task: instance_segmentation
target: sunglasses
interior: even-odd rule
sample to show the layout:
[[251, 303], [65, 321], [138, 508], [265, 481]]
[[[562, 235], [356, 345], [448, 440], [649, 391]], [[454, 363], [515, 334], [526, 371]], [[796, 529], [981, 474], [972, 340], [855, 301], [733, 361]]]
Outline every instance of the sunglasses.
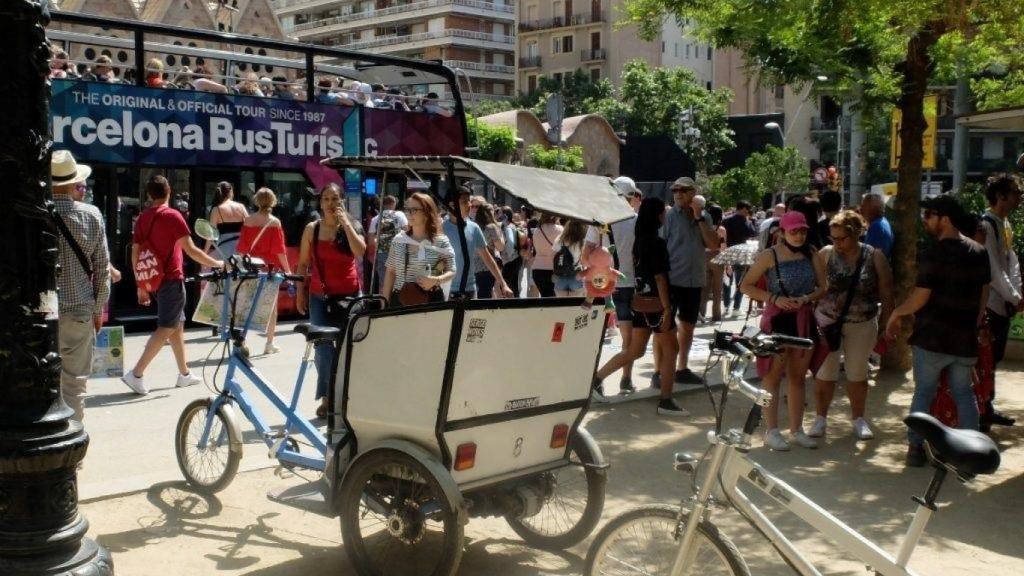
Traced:
[[421, 213], [425, 211], [422, 207], [412, 206], [409, 206], [405, 207], [405, 212], [412, 214]]

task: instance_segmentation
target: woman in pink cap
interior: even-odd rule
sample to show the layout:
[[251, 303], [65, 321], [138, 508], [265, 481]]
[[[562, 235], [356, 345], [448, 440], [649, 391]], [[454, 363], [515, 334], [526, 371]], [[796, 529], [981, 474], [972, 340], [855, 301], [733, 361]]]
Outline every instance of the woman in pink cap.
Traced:
[[[761, 330], [767, 333], [779, 333], [813, 339], [814, 322], [813, 315], [814, 303], [826, 293], [827, 283], [824, 267], [807, 241], [809, 227], [804, 214], [791, 210], [782, 216], [780, 222], [782, 236], [777, 244], [761, 252], [741, 283], [741, 292], [766, 304], [761, 320]], [[790, 423], [790, 440], [806, 448], [817, 448], [818, 442], [806, 434], [803, 428], [803, 418], [806, 376], [812, 356], [811, 351], [789, 349], [782, 356], [758, 361], [758, 370], [766, 389], [772, 393], [772, 402], [765, 411], [767, 427], [765, 443], [770, 449], [780, 451], [789, 450], [789, 444], [780, 431], [778, 421], [778, 404], [780, 383], [784, 372], [788, 380], [788, 408]], [[766, 280], [766, 289], [756, 286], [763, 276]]]

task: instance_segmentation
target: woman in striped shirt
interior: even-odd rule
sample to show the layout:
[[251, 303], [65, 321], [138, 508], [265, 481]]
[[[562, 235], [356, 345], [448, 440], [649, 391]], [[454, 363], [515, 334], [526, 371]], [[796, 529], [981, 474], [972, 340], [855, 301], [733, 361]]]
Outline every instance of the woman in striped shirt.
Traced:
[[388, 255], [382, 293], [390, 296], [393, 306], [398, 304], [396, 294], [408, 282], [415, 282], [425, 290], [435, 292], [443, 297], [440, 286], [454, 277], [455, 269], [454, 251], [447, 237], [440, 229], [440, 216], [435, 203], [431, 197], [422, 193], [414, 193], [405, 202], [404, 209], [409, 221], [409, 228], [396, 236], [392, 242], [392, 248]]

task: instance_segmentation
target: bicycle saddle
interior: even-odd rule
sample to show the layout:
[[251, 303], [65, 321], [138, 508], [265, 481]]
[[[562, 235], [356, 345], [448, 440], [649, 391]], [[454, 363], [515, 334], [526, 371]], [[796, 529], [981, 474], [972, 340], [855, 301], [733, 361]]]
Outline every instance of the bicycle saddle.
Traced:
[[304, 335], [307, 342], [311, 342], [321, 340], [335, 340], [339, 338], [341, 332], [339, 328], [327, 326], [315, 325], [305, 323], [301, 323], [294, 326], [293, 331]]
[[931, 448], [935, 456], [941, 463], [953, 468], [960, 477], [970, 477], [980, 474], [991, 474], [998, 469], [1001, 459], [997, 446], [986, 434], [973, 430], [954, 429], [944, 425], [931, 415], [916, 411], [904, 419], [905, 424], [924, 438]]

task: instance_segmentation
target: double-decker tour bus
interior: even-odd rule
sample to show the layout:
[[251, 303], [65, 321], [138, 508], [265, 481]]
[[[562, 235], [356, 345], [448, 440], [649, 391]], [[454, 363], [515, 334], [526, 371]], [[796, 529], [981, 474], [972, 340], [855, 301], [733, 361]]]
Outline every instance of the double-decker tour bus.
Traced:
[[[406, 182], [381, 180], [380, 174], [348, 170], [343, 175], [320, 164], [323, 158], [340, 155], [464, 155], [467, 129], [456, 73], [436, 61], [415, 60], [306, 44], [56, 11], [47, 32], [56, 56], [51, 62], [51, 118], [54, 149], [69, 149], [79, 161], [93, 166], [88, 201], [98, 206], [105, 217], [112, 263], [125, 277], [111, 292], [109, 322], [123, 324], [154, 320], [155, 312], [137, 305], [130, 260], [133, 223], [146, 204], [144, 184], [153, 173], [167, 176], [174, 192], [172, 205], [185, 212], [189, 224], [208, 216], [220, 181], [232, 183], [236, 200], [247, 203], [258, 188], [268, 186], [278, 197], [277, 215], [283, 223], [290, 258], [294, 264], [301, 230], [316, 214], [315, 192], [332, 181], [344, 186], [348, 211], [363, 218], [370, 198], [385, 193], [404, 197]], [[282, 290], [281, 309], [287, 314], [293, 304]], [[197, 299], [195, 286], [189, 290], [191, 303]]]

